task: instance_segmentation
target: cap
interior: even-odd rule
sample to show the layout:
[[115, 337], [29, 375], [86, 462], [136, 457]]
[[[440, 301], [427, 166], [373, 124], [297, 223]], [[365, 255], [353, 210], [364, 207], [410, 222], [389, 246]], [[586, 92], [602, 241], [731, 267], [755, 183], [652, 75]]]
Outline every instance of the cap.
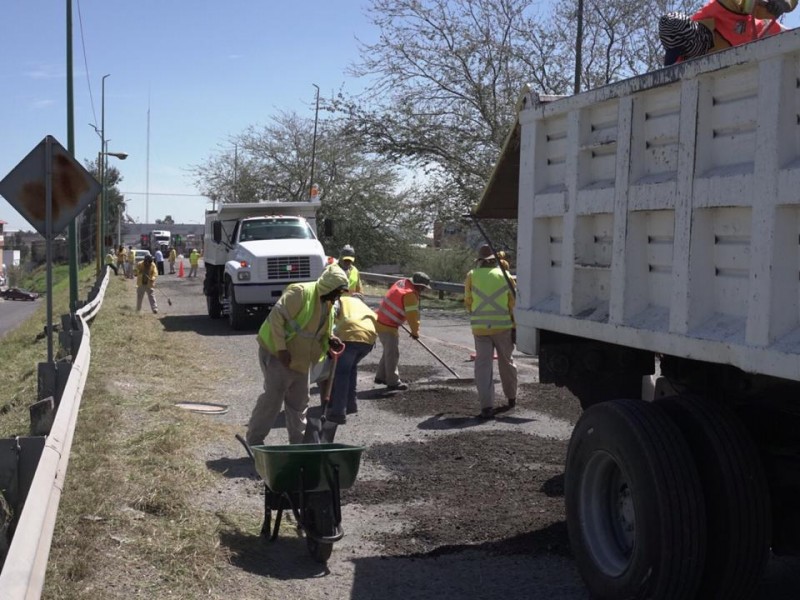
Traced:
[[348, 278], [344, 271], [337, 265], [331, 265], [326, 267], [322, 274], [317, 281], [319, 292], [321, 296], [325, 295], [340, 288], [347, 289], [348, 287]]
[[411, 280], [414, 285], [424, 287], [429, 289], [431, 288], [430, 284], [431, 280], [427, 274], [423, 272], [416, 272], [411, 275]]
[[349, 257], [354, 256], [355, 252], [355, 251], [352, 245], [346, 244], [348, 245], [343, 246], [340, 252], [340, 256], [345, 257]]
[[349, 261], [354, 262], [354, 260], [355, 260], [353, 256], [342, 256], [340, 259], [340, 261]]

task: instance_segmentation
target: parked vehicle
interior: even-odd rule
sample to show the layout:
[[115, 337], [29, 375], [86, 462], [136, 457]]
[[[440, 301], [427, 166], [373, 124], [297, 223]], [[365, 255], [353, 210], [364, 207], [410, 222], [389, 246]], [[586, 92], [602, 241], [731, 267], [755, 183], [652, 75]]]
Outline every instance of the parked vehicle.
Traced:
[[143, 260], [147, 256], [152, 256], [149, 250], [138, 249], [134, 249], [135, 263], [133, 264], [135, 264]]
[[317, 280], [325, 266], [326, 256], [316, 234], [316, 214], [320, 203], [290, 202], [270, 202], [266, 203], [240, 203], [222, 204], [218, 210], [206, 212], [204, 248], [205, 279], [204, 287], [209, 315], [213, 320], [227, 314], [231, 329], [243, 329], [252, 313], [264, 312], [278, 300], [287, 284]]
[[153, 255], [159, 249], [166, 256], [171, 245], [172, 241], [171, 232], [166, 230], [152, 230], [148, 236], [149, 242], [149, 250]]
[[563, 99], [542, 97], [525, 88], [516, 122], [475, 215], [518, 219], [516, 323], [519, 349], [539, 357], [540, 381], [570, 388], [585, 409], [572, 434], [566, 462], [565, 495], [568, 530], [576, 564], [593, 597], [671, 599], [754, 598], [769, 553], [800, 555], [800, 251], [797, 244], [800, 231], [800, 142], [797, 115], [800, 98], [796, 70], [800, 54], [800, 29]]
[[14, 287], [12, 287], [0, 292], [0, 297], [6, 300], [33, 301], [39, 297], [39, 294], [35, 292], [24, 290]]

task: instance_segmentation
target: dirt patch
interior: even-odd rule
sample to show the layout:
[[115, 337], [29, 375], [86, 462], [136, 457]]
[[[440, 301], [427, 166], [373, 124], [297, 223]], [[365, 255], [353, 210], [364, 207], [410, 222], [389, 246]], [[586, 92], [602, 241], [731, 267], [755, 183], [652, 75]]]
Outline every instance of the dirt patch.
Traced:
[[487, 543], [494, 552], [543, 552], [568, 553], [563, 510], [563, 463], [567, 443], [559, 440], [545, 440], [514, 432], [471, 432], [455, 434], [426, 443], [374, 444], [369, 450], [370, 459], [392, 473], [393, 477], [385, 481], [363, 481], [343, 493], [344, 502], [372, 505], [401, 503], [407, 505], [402, 518], [413, 524], [402, 536], [379, 534], [375, 537], [388, 555], [411, 555], [459, 551], [468, 546]]

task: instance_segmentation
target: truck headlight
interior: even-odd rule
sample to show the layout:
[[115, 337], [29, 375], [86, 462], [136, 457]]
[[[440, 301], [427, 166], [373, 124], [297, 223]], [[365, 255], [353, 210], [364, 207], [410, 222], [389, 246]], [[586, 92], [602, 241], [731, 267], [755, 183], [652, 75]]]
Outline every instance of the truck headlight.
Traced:
[[240, 281], [249, 281], [251, 277], [251, 273], [248, 271], [242, 271], [240, 270], [237, 274], [237, 279]]

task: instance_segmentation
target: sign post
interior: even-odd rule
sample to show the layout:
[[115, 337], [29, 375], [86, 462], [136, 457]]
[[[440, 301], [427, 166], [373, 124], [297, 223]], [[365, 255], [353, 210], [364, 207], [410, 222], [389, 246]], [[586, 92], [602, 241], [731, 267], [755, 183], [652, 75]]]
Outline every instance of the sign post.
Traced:
[[52, 242], [55, 234], [62, 232], [93, 199], [100, 192], [100, 185], [53, 136], [48, 135], [13, 169], [0, 182], [0, 194], [45, 238], [46, 250], [48, 361], [53, 361], [52, 333]]

